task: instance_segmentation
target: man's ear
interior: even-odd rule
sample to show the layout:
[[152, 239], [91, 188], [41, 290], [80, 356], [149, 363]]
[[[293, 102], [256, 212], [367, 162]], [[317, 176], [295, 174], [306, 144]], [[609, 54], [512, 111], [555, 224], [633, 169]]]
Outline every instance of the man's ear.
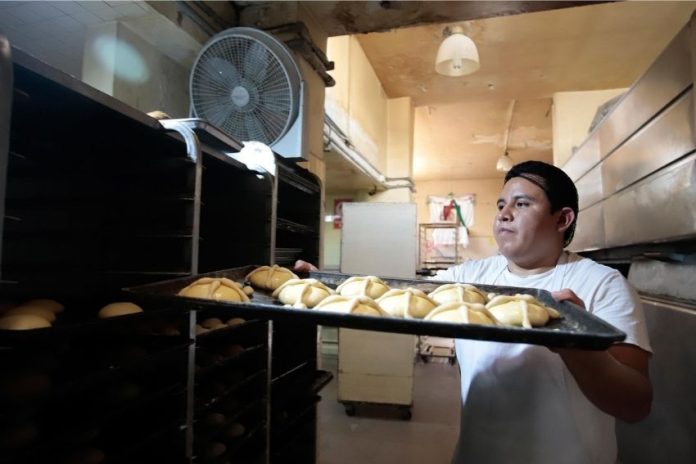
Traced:
[[572, 208], [568, 207], [561, 208], [557, 223], [558, 231], [563, 233], [572, 225], [576, 218], [576, 215]]

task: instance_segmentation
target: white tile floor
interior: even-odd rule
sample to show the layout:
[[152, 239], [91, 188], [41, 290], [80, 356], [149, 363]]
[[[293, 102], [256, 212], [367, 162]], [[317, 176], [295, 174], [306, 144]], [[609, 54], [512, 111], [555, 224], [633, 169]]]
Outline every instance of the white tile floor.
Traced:
[[[323, 464], [384, 464], [388, 463], [411, 464], [449, 464], [455, 446], [458, 430], [460, 398], [459, 391], [458, 368], [449, 364], [417, 362], [415, 370], [414, 387], [414, 401], [411, 421], [401, 420], [395, 408], [375, 407], [361, 408], [356, 416], [350, 417], [346, 415], [343, 405], [337, 402], [337, 377], [321, 392], [322, 400], [319, 406], [318, 429], [318, 463]], [[332, 355], [323, 355], [322, 368], [336, 373], [337, 359]]]

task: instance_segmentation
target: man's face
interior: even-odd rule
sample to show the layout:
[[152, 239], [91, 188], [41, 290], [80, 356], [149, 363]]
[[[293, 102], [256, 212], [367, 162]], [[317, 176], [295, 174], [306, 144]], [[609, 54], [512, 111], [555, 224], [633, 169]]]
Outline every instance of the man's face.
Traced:
[[498, 213], [495, 218], [494, 225], [494, 235], [501, 254], [521, 265], [534, 265], [537, 261], [545, 259], [549, 253], [556, 251], [563, 232], [559, 230], [559, 220], [560, 212], [552, 214], [550, 203], [544, 191], [532, 182], [520, 177], [516, 177], [509, 180], [504, 186], [497, 203]]

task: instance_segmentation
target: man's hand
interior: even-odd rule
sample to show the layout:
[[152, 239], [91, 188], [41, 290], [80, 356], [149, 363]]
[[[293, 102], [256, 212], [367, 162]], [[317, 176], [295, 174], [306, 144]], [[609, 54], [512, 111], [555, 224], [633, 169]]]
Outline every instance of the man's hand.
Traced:
[[317, 267], [310, 263], [302, 260], [297, 260], [295, 263], [293, 270], [299, 272], [305, 272], [316, 271], [320, 270]]
[[551, 292], [553, 298], [557, 301], [567, 301], [573, 303], [582, 307], [582, 308], [586, 308], [585, 304], [572, 290], [568, 289], [561, 289], [563, 290]]

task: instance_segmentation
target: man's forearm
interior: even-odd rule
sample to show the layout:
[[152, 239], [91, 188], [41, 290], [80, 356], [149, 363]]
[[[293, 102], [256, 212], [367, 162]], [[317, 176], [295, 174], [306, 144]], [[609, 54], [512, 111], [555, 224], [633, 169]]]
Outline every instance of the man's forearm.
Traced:
[[593, 404], [606, 413], [626, 422], [635, 422], [641, 420], [649, 413], [652, 400], [652, 386], [646, 375], [630, 366], [621, 363], [606, 351], [597, 352], [567, 349], [560, 349], [555, 351], [560, 355], [584, 394]]

